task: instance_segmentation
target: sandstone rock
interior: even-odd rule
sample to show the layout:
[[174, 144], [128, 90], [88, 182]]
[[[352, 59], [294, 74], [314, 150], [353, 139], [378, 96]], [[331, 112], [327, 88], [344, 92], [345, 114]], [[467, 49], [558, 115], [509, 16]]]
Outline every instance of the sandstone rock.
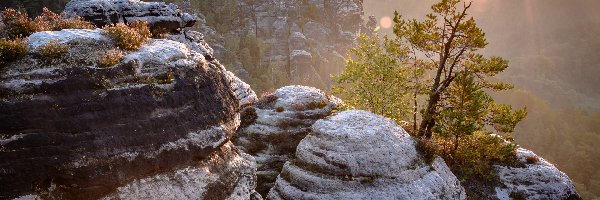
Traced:
[[437, 158], [430, 164], [426, 163], [415, 147], [415, 141], [400, 127], [390, 120], [365, 111], [344, 111], [333, 116], [316, 122], [312, 127], [311, 133], [304, 138], [297, 147], [296, 158], [287, 162], [268, 196], [269, 199], [465, 199], [466, 195], [458, 180], [450, 171], [441, 158]]
[[59, 32], [34, 33], [29, 40], [30, 48], [36, 48], [51, 40], [57, 40], [71, 45], [70, 55], [61, 60], [46, 62], [31, 56], [8, 64], [0, 76], [0, 158], [0, 199], [17, 198], [96, 199], [104, 197], [122, 199], [187, 199], [248, 199], [253, 193], [255, 183], [253, 159], [239, 152], [228, 142], [239, 125], [238, 105], [241, 99], [249, 99], [251, 89], [232, 77], [217, 60], [206, 58], [212, 56], [209, 51], [198, 51], [211, 48], [204, 43], [196, 43], [187, 36], [177, 36], [182, 42], [162, 39], [150, 41], [138, 51], [128, 52], [121, 63], [111, 67], [103, 68], [96, 67], [97, 55], [115, 46], [95, 30], [64, 30]]
[[[511, 199], [511, 195], [518, 195], [529, 200], [556, 199], [567, 199], [572, 200], [581, 199], [578, 194], [572, 182], [567, 175], [560, 171], [556, 167], [532, 152], [522, 148], [518, 148], [517, 154], [521, 162], [527, 167], [523, 168], [513, 168], [501, 166], [495, 166], [498, 176], [504, 187], [495, 187], [497, 199]], [[535, 163], [528, 163], [527, 158], [531, 159]]]
[[322, 91], [314, 88], [302, 86], [287, 86], [277, 90], [271, 95], [263, 97], [251, 106], [244, 109], [241, 115], [242, 121], [242, 125], [234, 137], [234, 143], [243, 151], [256, 157], [258, 170], [257, 174], [258, 180], [257, 191], [265, 195], [272, 186], [284, 163], [294, 157], [296, 147], [309, 131], [309, 127], [318, 119], [326, 117], [339, 103], [339, 99], [334, 97], [325, 95]]
[[145, 2], [138, 0], [73, 0], [67, 4], [63, 13], [66, 17], [80, 16], [100, 27], [108, 24], [117, 23], [128, 23], [138, 21], [147, 21], [152, 29], [163, 29], [174, 32], [181, 28], [193, 26], [197, 20], [195, 16], [181, 12], [175, 4], [168, 4], [161, 2]]
[[51, 41], [55, 41], [62, 44], [83, 45], [99, 45], [104, 44], [111, 43], [110, 38], [103, 34], [101, 29], [90, 30], [84, 29], [64, 29], [60, 31], [50, 31], [38, 32], [31, 35], [28, 39], [28, 47], [30, 51], [35, 52], [41, 47], [47, 44]]
[[118, 188], [116, 192], [103, 198], [106, 199], [170, 199], [174, 200], [187, 199], [209, 199], [217, 197], [222, 197], [222, 199], [250, 199], [251, 193], [256, 183], [256, 168], [254, 158], [246, 154], [238, 152], [231, 143], [227, 143], [218, 150], [214, 152], [206, 159], [192, 166], [161, 174], [156, 175], [133, 181], [126, 185]]
[[[237, 5], [239, 11], [234, 18], [232, 28], [227, 34], [243, 37], [249, 36], [255, 37], [269, 46], [268, 50], [261, 59], [261, 66], [269, 67], [270, 71], [284, 71], [289, 75], [290, 81], [285, 84], [300, 84], [325, 89], [331, 87], [330, 73], [339, 71], [344, 65], [344, 59], [329, 59], [333, 55], [344, 55], [353, 44], [353, 39], [362, 31], [362, 0], [320, 0], [298, 1], [272, 0], [238, 0]], [[225, 58], [225, 41], [222, 35], [215, 32], [216, 28], [201, 22], [201, 29], [215, 48], [215, 55], [221, 59]], [[239, 77], [245, 77], [246, 72], [257, 67], [255, 66], [227, 66]], [[320, 77], [309, 81], [297, 81], [307, 79], [304, 77]], [[273, 63], [284, 63], [283, 67], [274, 66]], [[215, 3], [217, 7], [213, 10], [220, 10], [222, 5]], [[309, 54], [295, 54], [299, 51], [303, 51]], [[312, 14], [308, 14], [310, 9], [315, 9]], [[297, 55], [312, 55], [298, 57]]]

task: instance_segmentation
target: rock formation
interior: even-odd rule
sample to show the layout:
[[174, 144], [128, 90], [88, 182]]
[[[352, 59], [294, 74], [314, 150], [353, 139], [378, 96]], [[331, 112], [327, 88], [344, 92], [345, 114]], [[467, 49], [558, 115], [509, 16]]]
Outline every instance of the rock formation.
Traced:
[[[340, 72], [345, 63], [344, 56], [347, 51], [352, 45], [355, 38], [364, 29], [362, 17], [363, 13], [362, 0], [318, 0], [296, 1], [274, 0], [241, 0], [236, 2], [238, 10], [234, 13], [237, 17], [227, 25], [232, 26], [233, 30], [223, 33], [218, 32], [216, 27], [206, 24], [205, 16], [201, 15], [199, 22], [201, 31], [209, 37], [219, 59], [224, 59], [226, 51], [235, 51], [235, 49], [226, 49], [225, 45], [226, 41], [225, 35], [232, 35], [238, 38], [249, 36], [257, 38], [269, 47], [261, 58], [263, 67], [267, 67], [271, 71], [283, 71], [289, 75], [288, 83], [306, 85], [324, 89], [330, 86], [329, 75]], [[248, 70], [260, 66], [245, 66], [240, 61], [232, 63], [229, 67], [236, 75], [248, 80]], [[213, 3], [218, 7], [210, 10], [217, 10], [228, 5], [225, 3]], [[275, 79], [279, 77], [269, 77]]]
[[[68, 29], [56, 32], [38, 32], [28, 38], [30, 53], [26, 58], [7, 64], [0, 75], [0, 180], [0, 199], [14, 198], [95, 199], [101, 198], [116, 199], [248, 199], [252, 194], [256, 183], [254, 158], [238, 151], [229, 141], [239, 125], [238, 107], [241, 101], [251, 101], [254, 94], [249, 87], [230, 73], [217, 61], [199, 33], [185, 32], [170, 39], [152, 39], [138, 51], [128, 52], [119, 64], [105, 68], [97, 66], [98, 55], [116, 46], [99, 30], [81, 30]], [[37, 49], [51, 41], [55, 41], [69, 46], [69, 53], [61, 58], [51, 59], [38, 56]], [[121, 8], [143, 5], [163, 5], [131, 1], [118, 1]], [[76, 5], [96, 5], [91, 1], [87, 4], [77, 4], [74, 0], [69, 7], [74, 10]]]
[[567, 175], [560, 171], [556, 167], [532, 152], [522, 148], [518, 148], [517, 152], [518, 160], [526, 166], [522, 168], [512, 168], [501, 166], [495, 166], [498, 177], [503, 185], [495, 188], [497, 199], [508, 199], [516, 196], [525, 197], [530, 200], [555, 199], [563, 199], [574, 200], [581, 199], [575, 189], [574, 185]]
[[93, 23], [99, 27], [109, 24], [118, 23], [127, 23], [139, 21], [147, 21], [152, 29], [163, 29], [170, 32], [174, 32], [181, 28], [193, 26], [196, 22], [196, 16], [186, 13], [181, 12], [175, 4], [168, 4], [161, 2], [145, 2], [138, 0], [71, 0], [66, 6], [63, 14], [68, 17], [79, 16]]
[[297, 148], [296, 159], [287, 162], [268, 196], [269, 199], [466, 199], [466, 194], [460, 183], [441, 158], [434, 159], [432, 163], [426, 163], [423, 157], [415, 147], [415, 141], [399, 126], [390, 120], [365, 111], [344, 111], [326, 119], [317, 121], [311, 128], [312, 132], [301, 141]]
[[335, 108], [339, 102], [337, 98], [328, 96], [318, 89], [304, 86], [287, 86], [277, 90], [272, 94], [264, 96], [254, 104], [243, 109], [241, 113], [242, 125], [234, 137], [234, 143], [243, 151], [255, 157], [257, 162], [257, 177], [258, 185], [256, 190], [261, 194], [266, 195], [274, 183], [284, 163], [294, 157], [298, 143], [307, 135], [312, 125], [316, 120], [324, 118]]
[[[98, 64], [99, 55], [117, 46], [99, 30], [67, 30], [35, 33], [26, 40], [30, 52], [26, 57], [3, 66], [0, 75], [0, 199], [263, 199], [255, 190], [268, 195], [269, 199], [465, 199], [467, 193], [442, 159], [425, 160], [408, 134], [392, 121], [365, 111], [344, 111], [329, 117], [342, 102], [315, 88], [303, 86], [286, 86], [258, 99], [249, 85], [224, 68], [216, 58], [223, 48], [210, 48], [202, 33], [181, 29], [193, 25], [193, 16], [181, 12], [171, 4], [143, 2], [136, 0], [73, 0], [67, 7], [65, 15], [79, 14], [99, 26], [109, 23], [148, 20], [155, 30], [164, 29], [174, 33], [163, 39], [152, 39], [138, 50], [126, 52], [119, 64], [102, 68]], [[310, 0], [298, 3], [275, 0], [256, 0], [243, 14], [254, 16], [253, 22], [241, 27], [237, 33], [252, 32], [268, 41], [272, 48], [267, 55], [271, 62], [282, 61], [288, 64], [296, 82], [308, 81], [318, 86], [327, 81], [305, 78], [331, 70], [330, 65], [341, 59], [340, 52], [351, 44], [353, 36], [361, 30], [362, 0]], [[551, 164], [527, 150], [518, 149], [518, 156], [524, 168], [495, 166], [499, 181], [493, 191], [483, 191], [482, 196], [491, 199], [523, 198], [528, 199], [580, 199], [568, 177]], [[69, 53], [58, 58], [44, 58], [39, 49], [52, 42], [68, 45]], [[307, 21], [301, 12], [315, 9], [317, 14]], [[242, 0], [238, 5], [249, 5], [250, 1]], [[220, 37], [206, 28], [206, 33]]]

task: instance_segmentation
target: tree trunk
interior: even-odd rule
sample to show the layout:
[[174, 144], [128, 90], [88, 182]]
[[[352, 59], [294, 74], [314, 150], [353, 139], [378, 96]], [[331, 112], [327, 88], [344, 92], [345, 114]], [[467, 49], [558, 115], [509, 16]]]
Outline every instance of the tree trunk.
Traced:
[[419, 131], [418, 136], [423, 137], [429, 140], [432, 136], [432, 129], [435, 124], [435, 121], [434, 116], [436, 113], [437, 105], [440, 98], [440, 95], [437, 93], [433, 93], [429, 98], [426, 110], [423, 114], [423, 118], [419, 127]]

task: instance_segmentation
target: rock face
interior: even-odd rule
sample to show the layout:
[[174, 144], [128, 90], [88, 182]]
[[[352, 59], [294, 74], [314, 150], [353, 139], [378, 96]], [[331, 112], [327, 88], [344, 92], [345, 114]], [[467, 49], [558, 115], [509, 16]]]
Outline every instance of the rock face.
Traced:
[[99, 27], [109, 24], [116, 23], [127, 23], [139, 21], [147, 21], [152, 29], [164, 29], [171, 32], [176, 31], [181, 28], [193, 26], [196, 22], [196, 16], [181, 12], [175, 4], [168, 4], [161, 2], [143, 2], [139, 0], [73, 0], [67, 4], [63, 13], [68, 17], [79, 16], [83, 17], [84, 19], [93, 23]]
[[576, 200], [581, 198], [576, 191], [572, 182], [567, 175], [545, 160], [527, 149], [518, 148], [517, 153], [520, 160], [526, 167], [522, 168], [510, 168], [496, 165], [495, 169], [501, 182], [505, 186], [496, 188], [496, 197], [499, 199], [509, 199], [509, 197], [520, 196], [530, 200], [555, 199], [563, 199]]
[[[30, 36], [28, 45], [32, 53], [25, 58], [6, 65], [0, 76], [0, 199], [18, 198], [77, 199], [250, 199], [256, 183], [254, 158], [238, 151], [229, 141], [240, 124], [238, 110], [241, 101], [251, 101], [253, 92], [215, 60], [210, 47], [203, 41], [202, 34], [191, 32], [174, 35], [170, 39], [152, 39], [138, 51], [128, 52], [119, 64], [103, 68], [97, 66], [98, 54], [117, 47], [98, 30], [71, 30], [55, 32], [40, 32]], [[55, 59], [48, 59], [37, 56], [35, 50], [53, 39], [70, 47], [68, 55]], [[120, 8], [146, 8], [139, 5], [163, 5], [130, 1], [101, 1], [113, 3]], [[75, 5], [84, 1], [73, 1], [71, 6]]]
[[[340, 72], [345, 63], [344, 55], [354, 42], [357, 35], [364, 30], [362, 17], [363, 13], [362, 0], [316, 0], [298, 1], [276, 0], [237, 0], [235, 17], [231, 21], [233, 29], [224, 33], [218, 33], [217, 27], [212, 27], [205, 23], [204, 16], [200, 17], [200, 29], [211, 39], [211, 43], [215, 48], [215, 53], [219, 59], [224, 59], [226, 51], [233, 51], [226, 46], [227, 39], [223, 35], [231, 35], [237, 38], [249, 37], [255, 37], [269, 47], [261, 58], [261, 66], [269, 69], [264, 71], [284, 72], [290, 76], [286, 83], [305, 85], [325, 89], [331, 85], [329, 78], [330, 74]], [[228, 65], [237, 76], [245, 78], [249, 76], [247, 70], [256, 68], [257, 66], [245, 66], [240, 60]], [[212, 10], [219, 10], [228, 5], [227, 3], [214, 3]]]
[[335, 108], [339, 102], [337, 98], [325, 95], [323, 92], [315, 88], [300, 86], [287, 86], [276, 90], [273, 94], [262, 97], [254, 104], [243, 109], [241, 113], [242, 125], [234, 137], [234, 143], [243, 151], [255, 157], [257, 162], [257, 170], [258, 185], [256, 190], [261, 194], [266, 195], [274, 183], [284, 163], [294, 157], [297, 145], [310, 131], [310, 127], [316, 120], [324, 118]]
[[297, 148], [296, 159], [287, 162], [268, 196], [269, 199], [466, 199], [466, 194], [460, 183], [441, 158], [437, 158], [430, 164], [426, 163], [415, 147], [415, 141], [400, 127], [388, 119], [365, 111], [344, 111], [333, 116], [316, 122], [311, 128], [312, 132], [301, 141]]

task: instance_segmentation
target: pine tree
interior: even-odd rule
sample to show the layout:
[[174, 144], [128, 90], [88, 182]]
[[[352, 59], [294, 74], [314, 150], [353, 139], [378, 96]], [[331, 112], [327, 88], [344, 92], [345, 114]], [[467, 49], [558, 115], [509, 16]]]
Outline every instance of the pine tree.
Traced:
[[381, 39], [377, 36], [371, 37], [364, 35], [358, 37], [358, 45], [349, 51], [354, 59], [347, 60], [347, 64], [345, 70], [339, 75], [333, 77], [336, 84], [333, 89], [334, 94], [343, 98], [347, 104], [354, 107], [371, 111], [391, 118], [399, 122], [405, 119], [410, 112], [411, 108], [410, 102], [411, 98], [411, 90], [407, 90], [411, 84], [411, 65], [408, 64], [408, 49], [402, 46], [398, 43], [385, 37]]
[[468, 16], [468, 11], [472, 3], [464, 3], [459, 6], [460, 0], [443, 0], [431, 6], [433, 13], [427, 14], [425, 21], [409, 20], [404, 20], [396, 11], [394, 21], [394, 33], [400, 40], [410, 45], [417, 55], [423, 55], [424, 59], [420, 60], [432, 68], [430, 73], [433, 77], [427, 88], [427, 98], [426, 105], [422, 112], [422, 118], [417, 135], [426, 138], [431, 138], [433, 130], [441, 112], [448, 112], [443, 98], [450, 99], [457, 97], [448, 97], [447, 90], [458, 77], [473, 79], [472, 83], [482, 87], [498, 90], [511, 89], [510, 85], [502, 83], [489, 83], [488, 79], [505, 70], [508, 66], [508, 62], [500, 57], [485, 58], [476, 51], [486, 47], [487, 43], [484, 32], [477, 26], [474, 19]]

